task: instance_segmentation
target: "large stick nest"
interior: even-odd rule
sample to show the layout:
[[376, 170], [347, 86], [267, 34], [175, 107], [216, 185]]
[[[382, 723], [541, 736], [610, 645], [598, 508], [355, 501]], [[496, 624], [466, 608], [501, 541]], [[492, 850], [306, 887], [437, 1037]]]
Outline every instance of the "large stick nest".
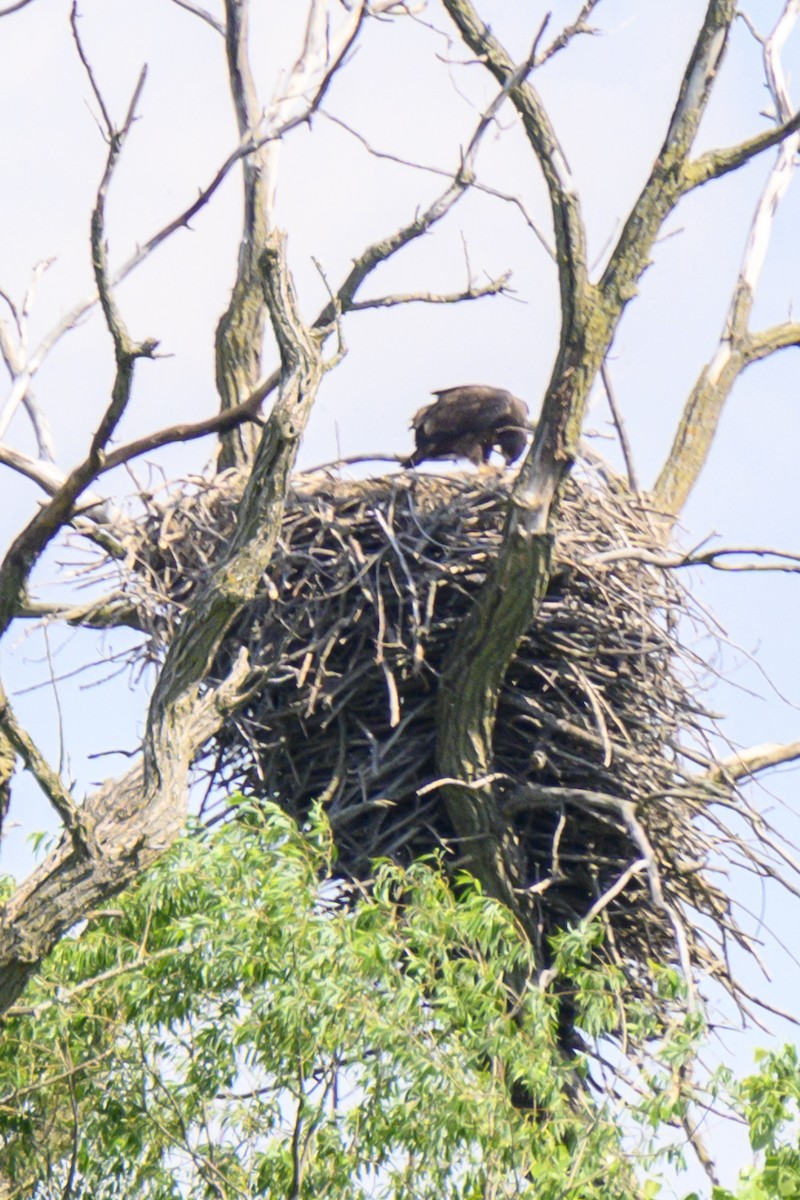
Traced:
[[[715, 793], [688, 758], [704, 747], [708, 721], [697, 703], [693, 656], [677, 640], [690, 606], [672, 576], [636, 559], [635, 552], [654, 549], [649, 514], [601, 464], [584, 462], [568, 486], [559, 515], [554, 571], [547, 594], [507, 673], [495, 730], [494, 788], [516, 839], [544, 947], [549, 934], [583, 918], [594, 906], [606, 923], [605, 953], [624, 965], [635, 987], [649, 959], [681, 960], [676, 913], [686, 938], [682, 964], [726, 977], [727, 937], [740, 939], [725, 898], [697, 868], [719, 847], [719, 829], [709, 804]], [[354, 483], [320, 472], [296, 478], [264, 591], [236, 620], [214, 669], [219, 675], [243, 644], [260, 675], [251, 699], [219, 735], [205, 760], [219, 795], [238, 791], [275, 801], [301, 823], [317, 801], [329, 814], [342, 877], [365, 879], [376, 856], [407, 862], [443, 847], [454, 862], [460, 851], [435, 779], [435, 715], [438, 672], [499, 545], [510, 486], [501, 476], [399, 474]], [[134, 538], [131, 594], [151, 635], [148, 653], [166, 644], [187, 599], [208, 576], [233, 527], [242, 480], [230, 473], [208, 483], [180, 487], [149, 509]], [[596, 803], [588, 792], [633, 803], [641, 837], [613, 804]]]

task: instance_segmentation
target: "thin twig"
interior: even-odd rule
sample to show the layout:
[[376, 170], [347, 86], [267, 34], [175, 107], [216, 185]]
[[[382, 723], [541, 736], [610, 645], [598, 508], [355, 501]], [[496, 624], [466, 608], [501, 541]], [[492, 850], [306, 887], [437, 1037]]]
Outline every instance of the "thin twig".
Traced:
[[227, 32], [223, 23], [218, 21], [213, 15], [191, 0], [172, 0], [176, 5], [195, 15], [211, 26], [217, 33], [224, 37]]
[[537, 60], [537, 68], [566, 47], [573, 38], [579, 35], [594, 35], [598, 31], [587, 24], [588, 19], [601, 0], [585, 0], [583, 5], [575, 21], [565, 27], [562, 31], [547, 48]]
[[16, 2], [5, 8], [0, 11], [0, 18], [9, 15], [22, 9], [32, 2], [32, 0], [16, 0]]
[[417, 303], [449, 305], [491, 296], [507, 294], [511, 272], [506, 272], [499, 278], [482, 285], [472, 285], [460, 292], [439, 294], [420, 292], [390, 295], [354, 302], [350, 305], [349, 311], [354, 312]]
[[600, 369], [601, 378], [603, 383], [609, 408], [619, 441], [625, 464], [629, 483], [632, 491], [636, 496], [640, 495], [640, 488], [630, 445], [622, 416], [617, 404], [606, 362], [605, 360]]
[[83, 47], [78, 28], [78, 15], [77, 0], [73, 0], [70, 13], [70, 22], [76, 49], [103, 117], [107, 139], [110, 143], [116, 135], [115, 128], [105, 104], [104, 98], [95, 77], [91, 65]]
[[[740, 547], [723, 547], [702, 551], [688, 551], [684, 553], [662, 553], [638, 547], [622, 547], [594, 554], [590, 560], [597, 565], [607, 565], [628, 560], [649, 564], [667, 570], [680, 569], [698, 566], [706, 566], [720, 571], [737, 572], [772, 571], [795, 573], [800, 571], [800, 552], [796, 552], [761, 546], [744, 546]], [[727, 562], [729, 558], [738, 559], [742, 558], [773, 559], [778, 561], [758, 562]]]

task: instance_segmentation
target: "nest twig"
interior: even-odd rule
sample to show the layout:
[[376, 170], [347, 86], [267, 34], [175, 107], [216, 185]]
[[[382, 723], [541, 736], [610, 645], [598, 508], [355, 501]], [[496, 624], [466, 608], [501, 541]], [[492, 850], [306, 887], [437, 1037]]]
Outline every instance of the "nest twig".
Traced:
[[[671, 575], [635, 560], [597, 561], [608, 549], [653, 547], [648, 513], [597, 461], [583, 463], [561, 505], [554, 571], [547, 594], [507, 673], [495, 729], [493, 784], [523, 857], [526, 890], [535, 903], [541, 939], [591, 914], [601, 916], [606, 930], [603, 953], [624, 967], [634, 989], [650, 990], [648, 964], [656, 956], [677, 962], [675, 916], [678, 912], [691, 970], [715, 974], [734, 990], [726, 955], [730, 938], [750, 948], [725, 896], [700, 868], [721, 851], [721, 827], [711, 805], [722, 793], [693, 765], [705, 755], [709, 724], [692, 679], [693, 656], [678, 639], [691, 602]], [[341, 876], [364, 880], [375, 857], [407, 862], [441, 848], [457, 861], [458, 845], [444, 807], [435, 765], [435, 700], [440, 666], [499, 545], [509, 488], [501, 476], [399, 474], [355, 483], [313, 472], [296, 478], [263, 594], [237, 618], [214, 668], [218, 674], [241, 645], [247, 646], [258, 682], [249, 701], [217, 738], [205, 761], [218, 797], [237, 791], [275, 801], [300, 822], [320, 802], [330, 817]], [[128, 589], [150, 634], [148, 654], [166, 643], [190, 594], [206, 579], [233, 526], [242, 480], [232, 472], [150, 503], [132, 544]]]

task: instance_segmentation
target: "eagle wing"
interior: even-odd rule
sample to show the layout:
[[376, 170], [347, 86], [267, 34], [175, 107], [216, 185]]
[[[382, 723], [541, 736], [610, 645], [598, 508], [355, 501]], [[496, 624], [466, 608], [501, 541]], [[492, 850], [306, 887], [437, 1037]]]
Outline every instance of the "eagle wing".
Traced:
[[492, 447], [498, 447], [508, 463], [517, 459], [525, 446], [528, 411], [525, 403], [506, 390], [475, 384], [454, 387], [434, 392], [436, 401], [420, 409], [414, 416], [411, 424], [415, 434], [416, 449], [405, 464], [412, 467], [426, 460], [447, 457], [465, 457], [478, 466], [489, 460]]
[[421, 408], [412, 418], [412, 429], [421, 430], [428, 437], [447, 434], [483, 433], [506, 424], [526, 426], [527, 422], [527, 406], [510, 392], [483, 385], [462, 385], [433, 392], [437, 399], [434, 403]]

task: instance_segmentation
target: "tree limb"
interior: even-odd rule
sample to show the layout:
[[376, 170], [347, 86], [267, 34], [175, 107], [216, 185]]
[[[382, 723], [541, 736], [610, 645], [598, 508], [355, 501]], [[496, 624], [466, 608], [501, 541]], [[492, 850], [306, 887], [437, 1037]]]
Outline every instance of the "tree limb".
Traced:
[[[689, 551], [682, 553], [657, 553], [634, 547], [623, 547], [589, 556], [586, 562], [596, 565], [608, 565], [624, 561], [635, 561], [652, 565], [664, 569], [678, 569], [699, 566], [705, 566], [718, 570], [732, 572], [774, 571], [793, 573], [800, 572], [800, 553], [761, 546], [741, 546]], [[753, 562], [749, 559], [766, 559], [766, 562]]]
[[586, 23], [601, 0], [585, 0], [575, 20], [565, 27], [561, 32], [536, 60], [536, 67], [542, 65], [552, 57], [566, 47], [572, 39], [579, 35], [591, 35], [598, 32]]
[[[221, 411], [238, 407], [242, 397], [251, 392], [259, 376], [266, 314], [257, 261], [266, 241], [268, 226], [267, 208], [269, 189], [275, 186], [269, 178], [270, 168], [275, 169], [274, 157], [267, 143], [256, 147], [243, 161], [244, 177], [244, 206], [236, 277], [229, 304], [217, 325], [215, 370]], [[261, 110], [248, 56], [248, 0], [225, 0], [225, 42], [230, 84], [241, 140], [251, 139], [261, 120]], [[257, 433], [236, 423], [223, 433], [220, 440], [219, 469], [245, 465], [253, 460]]]
[[711, 93], [712, 86], [726, 49], [730, 26], [735, 16], [735, 0], [710, 0], [701, 29], [686, 68], [667, 134], [644, 188], [631, 210], [601, 278], [599, 288], [605, 302], [622, 309], [636, 294], [638, 281], [648, 262], [649, 253], [666, 216], [675, 206], [686, 189], [685, 170], [689, 153]]
[[787, 121], [778, 125], [775, 129], [766, 131], [732, 147], [721, 150], [708, 151], [685, 167], [686, 190], [692, 190], [739, 168], [758, 155], [782, 142], [800, 129], [800, 111]]
[[[70, 473], [48, 504], [42, 507], [12, 543], [0, 567], [0, 633], [4, 633], [17, 610], [24, 604], [27, 582], [31, 569], [50, 541], [70, 518], [76, 502], [101, 471], [106, 447], [129, 402], [135, 361], [140, 357], [153, 357], [157, 343], [151, 340], [139, 343], [131, 340], [116, 304], [109, 279], [105, 233], [105, 205], [108, 189], [132, 123], [146, 75], [144, 68], [136, 85], [123, 126], [118, 130], [109, 125], [109, 148], [105, 168], [98, 190], [91, 223], [91, 244], [92, 262], [101, 305], [114, 345], [116, 371], [110, 400], [91, 441], [86, 459]], [[91, 77], [91, 69], [83, 52], [74, 18], [76, 10], [73, 2], [73, 33], [81, 59]]]
[[187, 773], [198, 748], [218, 730], [236, 701], [248, 667], [243, 659], [220, 687], [206, 692], [173, 728], [173, 742], [163, 744], [158, 774], [146, 783], [141, 763], [135, 766], [122, 777], [110, 780], [85, 800], [80, 812], [86, 827], [92, 830], [99, 852], [90, 857], [83, 845], [67, 837], [57, 846], [6, 903], [0, 926], [0, 1014], [14, 1003], [41, 962], [62, 935], [84, 917], [87, 912], [121, 890], [158, 857], [179, 833], [185, 817]]
[[756, 333], [750, 333], [746, 339], [743, 347], [747, 365], [761, 360], [782, 349], [800, 346], [800, 322], [786, 322]]
[[[461, 626], [442, 669], [437, 702], [437, 767], [439, 776], [460, 779], [464, 785], [445, 788], [446, 805], [471, 867], [489, 893], [505, 901], [535, 935], [535, 912], [525, 913], [520, 893], [515, 852], [506, 823], [499, 820], [492, 788], [468, 786], [491, 774], [493, 733], [499, 696], [506, 669], [523, 634], [533, 620], [548, 583], [552, 548], [551, 522], [560, 488], [574, 461], [589, 393], [611, 344], [618, 322], [644, 269], [662, 221], [680, 197], [680, 176], [709, 96], [734, 14], [734, 0], [711, 0], [688, 64], [668, 134], [646, 186], [631, 212], [604, 275], [596, 287], [588, 281], [582, 218], [562, 153], [538, 95], [529, 83], [514, 85], [511, 94], [549, 187], [558, 251], [562, 320], [559, 349], [532, 445], [514, 484], [502, 546], [467, 618]], [[513, 68], [506, 52], [480, 21], [469, 0], [442, 0], [466, 43], [496, 77], [507, 81]]]
[[191, 0], [172, 0], [176, 5], [195, 15], [208, 24], [219, 34], [224, 37], [226, 36], [226, 30], [224, 24], [216, 20], [213, 15]]
[[[237, 275], [229, 305], [218, 325], [216, 339], [216, 379], [222, 410], [235, 407], [251, 392], [260, 375], [265, 311], [258, 265], [274, 215], [278, 140], [273, 138], [260, 144], [244, 159], [244, 211]], [[269, 116], [271, 123], [287, 127], [294, 119], [308, 120], [320, 104], [334, 76], [356, 38], [367, 12], [365, 0], [358, 0], [341, 25], [331, 32], [326, 0], [311, 0], [302, 50], [279, 94], [274, 97]], [[247, 54], [249, 0], [226, 0], [226, 47], [230, 80], [240, 134], [243, 139], [253, 135], [261, 121], [261, 108]], [[254, 433], [238, 423], [222, 437], [218, 466], [222, 469], [251, 463], [258, 443]]]
[[28, 414], [36, 440], [39, 456], [52, 462], [54, 456], [51, 436], [47, 421], [39, 409], [32, 392], [31, 379], [27, 372], [26, 365], [28, 353], [28, 323], [33, 302], [40, 280], [52, 263], [53, 259], [45, 259], [36, 264], [19, 311], [8, 295], [2, 294], [11, 311], [15, 327], [17, 344], [13, 342], [5, 321], [0, 321], [0, 349], [12, 383], [11, 391], [0, 413], [0, 439], [2, 439], [19, 405], [23, 404]]
[[754, 775], [764, 770], [800, 759], [800, 740], [788, 744], [766, 743], [747, 748], [715, 763], [708, 771], [704, 777], [711, 782], [721, 782], [731, 784]]
[[[791, 104], [780, 60], [780, 49], [800, 14], [800, 7], [795, 0], [786, 0], [782, 13], [769, 38], [764, 41], [765, 72], [780, 123], [774, 133], [779, 146], [777, 158], [759, 197], [719, 344], [711, 361], [702, 371], [685, 405], [673, 443], [654, 488], [655, 503], [673, 520], [679, 515], [706, 462], [724, 406], [736, 380], [745, 367], [784, 347], [799, 344], [797, 324], [790, 322], [756, 334], [749, 333], [749, 322], [777, 208], [791, 180], [800, 143], [800, 116], [790, 118]], [[690, 179], [696, 164], [689, 168]]]
[[238, 513], [237, 523], [228, 551], [183, 620], [172, 643], [155, 688], [148, 725], [148, 769], [157, 770], [159, 741], [169, 741], [169, 730], [176, 711], [193, 702], [229, 624], [242, 605], [256, 593], [271, 557], [283, 514], [292, 466], [324, 371], [319, 341], [303, 324], [285, 257], [285, 235], [275, 232], [269, 236], [260, 261], [266, 303], [281, 356], [281, 380], [279, 394], [266, 425]]
[[462, 292], [440, 294], [430, 293], [409, 293], [379, 297], [350, 303], [349, 311], [354, 312], [413, 303], [440, 304], [454, 304], [486, 297], [507, 294], [511, 273], [507, 272], [499, 278], [482, 285], [471, 284]]
[[32, 2], [32, 0], [16, 0], [16, 2], [5, 8], [0, 11], [0, 18], [14, 13], [22, 9]]
[[50, 620], [59, 619], [68, 625], [101, 630], [112, 628], [126, 627], [141, 632], [145, 631], [136, 608], [122, 596], [112, 595], [97, 599], [82, 605], [32, 600], [26, 597], [16, 615], [20, 619]]
[[42, 790], [63, 823], [76, 849], [90, 859], [94, 858], [98, 851], [91, 824], [73, 800], [68, 790], [57, 773], [51, 768], [33, 741], [17, 720], [4, 689], [0, 683], [0, 726], [8, 742], [21, 759]]

